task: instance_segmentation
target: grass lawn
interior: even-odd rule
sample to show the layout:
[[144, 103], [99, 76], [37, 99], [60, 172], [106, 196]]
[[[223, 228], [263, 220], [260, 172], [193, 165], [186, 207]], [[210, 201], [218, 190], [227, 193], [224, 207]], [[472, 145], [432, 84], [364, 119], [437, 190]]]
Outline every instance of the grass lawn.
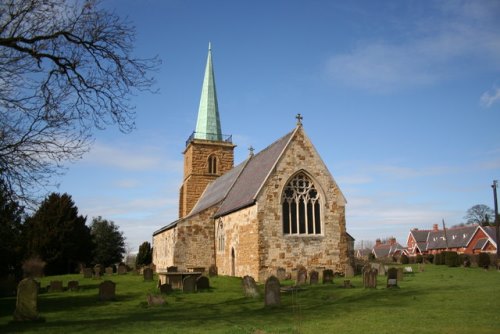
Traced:
[[476, 268], [450, 268], [443, 266], [426, 265], [424, 272], [405, 277], [398, 289], [385, 289], [385, 277], [379, 277], [377, 289], [363, 289], [361, 276], [357, 276], [350, 281], [356, 286], [352, 289], [342, 289], [342, 279], [337, 278], [334, 284], [309, 286], [300, 292], [282, 294], [282, 306], [273, 308], [264, 308], [263, 297], [257, 299], [245, 298], [242, 293], [241, 278], [219, 277], [209, 279], [212, 287], [209, 291], [189, 294], [178, 292], [166, 296], [167, 304], [156, 307], [147, 307], [146, 297], [147, 293], [156, 293], [156, 282], [144, 282], [141, 276], [130, 274], [110, 277], [116, 284], [117, 300], [110, 302], [100, 302], [97, 297], [99, 280], [83, 279], [81, 275], [70, 275], [42, 278], [42, 286], [46, 286], [52, 280], [62, 280], [65, 287], [70, 280], [79, 280], [81, 290], [77, 292], [45, 293], [39, 295], [38, 311], [47, 321], [43, 323], [10, 323], [15, 306], [15, 298], [0, 298], [0, 333], [34, 332], [51, 333], [255, 333], [414, 333], [427, 333], [500, 333], [500, 272], [495, 270], [486, 271]]

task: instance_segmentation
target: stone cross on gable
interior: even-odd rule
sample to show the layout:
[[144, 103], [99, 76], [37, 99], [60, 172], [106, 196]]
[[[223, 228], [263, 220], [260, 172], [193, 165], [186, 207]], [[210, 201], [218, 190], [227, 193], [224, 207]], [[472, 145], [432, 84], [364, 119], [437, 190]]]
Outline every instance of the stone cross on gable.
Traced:
[[301, 114], [299, 112], [296, 116], [297, 121], [297, 125], [302, 125], [302, 120], [303, 118]]
[[249, 152], [249, 155], [251, 158], [254, 154], [254, 150], [253, 146], [251, 146], [248, 148]]

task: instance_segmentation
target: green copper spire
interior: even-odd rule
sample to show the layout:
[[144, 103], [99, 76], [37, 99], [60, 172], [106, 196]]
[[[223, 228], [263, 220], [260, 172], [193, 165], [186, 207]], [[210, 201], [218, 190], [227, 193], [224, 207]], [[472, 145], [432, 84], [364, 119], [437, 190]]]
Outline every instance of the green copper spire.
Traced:
[[202, 139], [218, 141], [222, 141], [222, 136], [218, 106], [214, 74], [211, 53], [211, 45], [209, 42], [208, 56], [206, 66], [199, 107], [197, 122], [194, 138], [197, 139]]

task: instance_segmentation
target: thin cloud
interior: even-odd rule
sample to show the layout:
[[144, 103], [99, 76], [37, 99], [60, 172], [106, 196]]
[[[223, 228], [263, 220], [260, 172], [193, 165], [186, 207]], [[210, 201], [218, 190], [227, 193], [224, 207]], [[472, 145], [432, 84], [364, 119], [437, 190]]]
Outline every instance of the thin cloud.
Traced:
[[491, 106], [499, 101], [500, 101], [500, 87], [495, 87], [483, 93], [480, 98], [480, 105], [486, 108], [490, 108]]

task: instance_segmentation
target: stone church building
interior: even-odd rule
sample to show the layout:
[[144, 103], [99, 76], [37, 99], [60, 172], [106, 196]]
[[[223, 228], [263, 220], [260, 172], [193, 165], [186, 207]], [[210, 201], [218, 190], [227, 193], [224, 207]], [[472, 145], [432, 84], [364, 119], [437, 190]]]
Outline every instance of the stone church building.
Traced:
[[184, 152], [184, 174], [179, 196], [179, 219], [167, 225], [153, 233], [153, 260], [158, 272], [166, 271], [168, 266], [175, 266], [182, 270], [192, 267], [209, 267], [215, 264], [219, 275], [243, 276], [249, 275], [262, 282], [281, 268], [292, 274], [300, 264], [309, 271], [328, 269], [343, 273], [348, 263], [348, 244], [345, 219], [345, 199], [341, 191], [307, 135], [302, 124], [302, 117], [298, 114], [296, 127], [261, 151], [254, 154], [252, 148], [246, 160], [234, 167], [234, 145], [230, 137], [223, 136], [221, 130], [211, 52], [209, 48], [196, 128], [188, 140]]

